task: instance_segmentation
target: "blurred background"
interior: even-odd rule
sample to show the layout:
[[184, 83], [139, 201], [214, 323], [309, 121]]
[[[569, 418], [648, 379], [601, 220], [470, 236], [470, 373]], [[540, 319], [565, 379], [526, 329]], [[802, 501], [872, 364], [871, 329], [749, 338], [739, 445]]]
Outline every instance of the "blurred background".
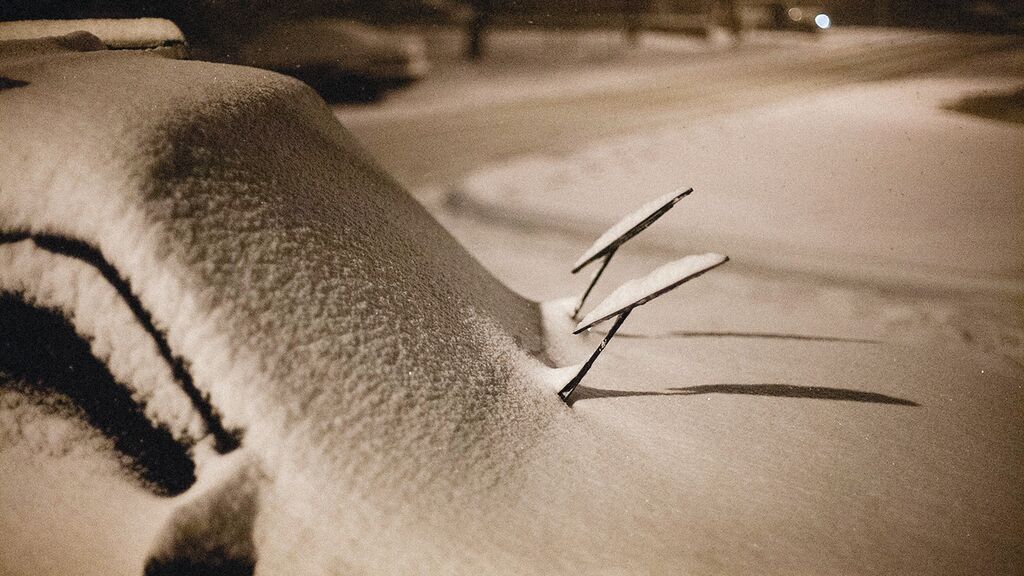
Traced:
[[[607, 59], [617, 50], [616, 41], [634, 49], [643, 45], [643, 36], [651, 32], [702, 39], [713, 43], [740, 42], [747, 31], [769, 30], [815, 34], [834, 27], [871, 26], [1020, 34], [1024, 29], [1024, 4], [1016, 0], [446, 0], [301, 0], [294, 2], [208, 0], [193, 3], [180, 0], [89, 0], [77, 3], [64, 0], [13, 0], [0, 5], [0, 20], [112, 18], [167, 18], [183, 30], [193, 58], [251, 65], [289, 73], [312, 84], [331, 100], [373, 101], [389, 90], [403, 87], [426, 76], [433, 61], [442, 66], [455, 56], [478, 61], [494, 55], [496, 41], [500, 57], [508, 55], [507, 32], [525, 33], [520, 44], [540, 43], [536, 48], [559, 61], [583, 49], [577, 44], [600, 43]], [[597, 38], [596, 31], [616, 34], [620, 38]], [[574, 37], [569, 53], [565, 55], [566, 37]]]

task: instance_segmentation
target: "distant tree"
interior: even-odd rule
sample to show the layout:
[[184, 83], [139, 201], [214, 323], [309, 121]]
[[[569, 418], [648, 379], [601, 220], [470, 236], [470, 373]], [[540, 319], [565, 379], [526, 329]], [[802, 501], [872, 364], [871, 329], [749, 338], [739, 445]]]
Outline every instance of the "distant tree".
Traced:
[[467, 24], [467, 33], [466, 56], [472, 60], [478, 60], [483, 57], [484, 49], [484, 37], [490, 24], [493, 15], [495, 0], [472, 0], [470, 4], [473, 12]]
[[733, 34], [736, 39], [742, 38], [743, 28], [739, 3], [737, 0], [720, 0], [719, 3], [727, 27]]
[[640, 33], [643, 25], [643, 17], [649, 8], [650, 0], [623, 0], [623, 12], [625, 27], [625, 34], [627, 43], [631, 46], [635, 46], [638, 42]]

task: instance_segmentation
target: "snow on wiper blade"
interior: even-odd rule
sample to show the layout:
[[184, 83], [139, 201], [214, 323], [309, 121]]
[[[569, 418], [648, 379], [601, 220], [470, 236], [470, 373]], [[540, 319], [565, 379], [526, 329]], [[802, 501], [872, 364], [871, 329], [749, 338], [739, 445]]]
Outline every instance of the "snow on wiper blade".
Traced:
[[692, 255], [661, 266], [642, 278], [632, 280], [620, 286], [579, 323], [574, 333], [578, 334], [596, 324], [615, 316], [616, 320], [599, 345], [571, 380], [566, 383], [558, 392], [558, 396], [571, 407], [570, 396], [586, 375], [594, 363], [629, 315], [633, 309], [718, 266], [728, 261], [728, 257], [720, 254], [708, 253], [700, 255]]
[[664, 265], [656, 269], [647, 275], [627, 282], [615, 290], [584, 317], [573, 332], [577, 334], [599, 323], [639, 306], [728, 261], [728, 256], [715, 253], [707, 253], [700, 255], [691, 255]]
[[616, 250], [624, 243], [651, 225], [674, 206], [678, 201], [692, 192], [692, 187], [684, 190], [677, 190], [648, 202], [623, 218], [604, 233], [595, 242], [579, 259], [574, 265], [572, 273], [576, 273], [590, 263]]

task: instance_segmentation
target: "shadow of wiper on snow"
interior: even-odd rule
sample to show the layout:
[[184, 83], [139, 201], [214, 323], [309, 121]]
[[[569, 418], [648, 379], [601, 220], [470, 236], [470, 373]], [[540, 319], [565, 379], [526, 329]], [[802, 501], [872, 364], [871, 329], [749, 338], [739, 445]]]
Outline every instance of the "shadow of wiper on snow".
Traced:
[[673, 388], [662, 391], [630, 391], [593, 388], [581, 385], [576, 388], [576, 392], [570, 401], [570, 405], [582, 400], [621, 397], [656, 396], [679, 396], [713, 394], [733, 394], [793, 398], [846, 401], [919, 407], [917, 402], [884, 394], [850, 389], [815, 386], [803, 386], [773, 383], [775, 384], [715, 384]]
[[619, 337], [625, 339], [657, 339], [680, 338], [733, 338], [794, 340], [803, 341], [832, 342], [873, 344], [879, 344], [883, 341], [868, 339], [778, 333], [740, 332], [683, 331], [682, 331], [671, 331], [657, 334], [619, 333]]
[[994, 92], [988, 91], [967, 96], [953, 103], [945, 105], [945, 109], [965, 114], [969, 114], [984, 118], [1019, 124], [1024, 123], [1024, 87], [1018, 87], [1009, 91], [1001, 92]]
[[2, 76], [0, 76], [0, 90], [4, 90], [14, 88], [24, 87], [29, 85], [29, 82], [10, 78]]

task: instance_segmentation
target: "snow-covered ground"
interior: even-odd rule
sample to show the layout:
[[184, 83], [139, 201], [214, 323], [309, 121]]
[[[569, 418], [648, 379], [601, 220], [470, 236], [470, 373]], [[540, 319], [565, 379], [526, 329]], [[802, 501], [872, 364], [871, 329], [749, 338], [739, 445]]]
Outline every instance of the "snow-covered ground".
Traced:
[[[862, 86], [713, 118], [689, 126], [601, 141], [565, 155], [534, 155], [483, 167], [453, 188], [454, 196], [433, 209], [496, 275], [528, 295], [543, 299], [580, 294], [587, 280], [569, 275], [572, 264], [602, 230], [645, 201], [679, 186], [695, 186], [695, 192], [617, 253], [592, 300], [682, 254], [714, 249], [733, 256], [733, 261], [632, 313], [575, 393], [576, 417], [609, 434], [596, 446], [573, 445], [573, 458], [596, 463], [609, 458], [627, 469], [601, 468], [600, 481], [567, 494], [543, 474], [532, 480], [536, 493], [557, 495], [539, 504], [538, 513], [587, 501], [608, 502], [628, 492], [637, 499], [635, 530], [662, 552], [641, 559], [629, 556], [637, 542], [603, 539], [600, 518], [588, 517], [576, 545], [606, 549], [608, 566], [666, 574], [683, 565], [692, 573], [952, 574], [962, 571], [1019, 572], [1022, 561], [1017, 527], [1024, 512], [1023, 486], [1024, 322], [1021, 305], [1021, 126], [961, 115], [943, 108], [967, 93], [1012, 88], [1017, 81], [932, 78]], [[608, 326], [601, 325], [586, 343], [557, 339], [551, 356], [564, 366], [585, 360]], [[552, 304], [550, 334], [568, 333], [573, 299]], [[644, 523], [668, 515], [675, 523], [670, 535]], [[632, 471], [648, 479], [636, 485]]]
[[538, 227], [572, 228], [595, 233], [644, 201], [684, 185], [696, 191], [641, 238], [666, 249], [685, 251], [710, 247], [729, 254], [741, 263], [814, 272], [821, 275], [887, 284], [906, 283], [941, 289], [988, 290], [1020, 295], [1024, 290], [1024, 126], [974, 117], [945, 109], [962, 98], [982, 92], [1014, 90], [1020, 81], [1011, 79], [973, 80], [926, 78], [845, 88], [777, 104], [708, 118], [700, 122], [602, 141], [565, 156], [534, 155], [482, 168], [456, 186], [454, 201], [492, 215]]
[[[698, 101], [692, 114], [661, 128], [592, 139], [581, 130], [578, 142], [485, 163], [443, 189], [420, 192], [436, 214], [497, 276], [532, 298], [578, 297], [588, 280], [569, 275], [573, 263], [605, 228], [646, 201], [682, 186], [694, 186], [694, 193], [617, 253], [589, 306], [619, 285], [683, 254], [713, 249], [733, 256], [732, 262], [632, 313], [579, 388], [573, 408], [587, 424], [619, 434], [593, 450], [574, 445], [574, 457], [599, 462], [610, 453], [650, 474], [651, 482], [638, 489], [628, 471], [603, 469], [599, 488], [579, 490], [579, 499], [613, 500], [620, 490], [634, 490], [643, 519], [678, 513], [674, 541], [647, 532], [668, 555], [636, 563], [660, 574], [673, 570], [658, 562], [679, 550], [692, 573], [955, 573], [961, 570], [1020, 571], [1016, 528], [1024, 511], [1021, 413], [1024, 406], [1024, 325], [1022, 251], [1024, 126], [952, 112], [958, 99], [985, 92], [1010, 93], [1023, 83], [1020, 51], [981, 57], [937, 72], [832, 89], [817, 83], [763, 102], [716, 110]], [[599, 326], [586, 344], [554, 338], [552, 357], [566, 366], [586, 359], [607, 326]], [[568, 333], [573, 299], [549, 307], [552, 334]], [[631, 544], [606, 540], [581, 527], [587, 543], [597, 541], [614, 558]], [[566, 495], [540, 477], [538, 492], [558, 494], [538, 510], [566, 505]]]
[[[494, 273], [525, 294], [543, 300], [585, 287], [586, 280], [564, 274], [603, 229], [644, 202], [682, 186], [696, 188], [674, 210], [624, 248], [598, 286], [592, 304], [617, 285], [681, 254], [714, 249], [734, 258], [722, 271], [700, 282], [697, 290], [725, 274], [738, 276], [703, 296], [723, 301], [671, 316], [648, 315], [666, 331], [676, 322], [698, 331], [705, 329], [826, 334], [915, 342], [962, 341], [1024, 362], [1024, 267], [1020, 221], [1024, 215], [1024, 130], [1020, 124], [954, 112], [958, 100], [984, 93], [1010, 94], [1024, 82], [1024, 55], [1012, 39], [889, 30], [837, 30], [816, 39], [803, 35], [753, 35], [740, 49], [675, 37], [647, 36], [637, 55], [597, 33], [538, 38], [497, 35], [494, 58], [477, 67], [452, 62], [452, 44], [433, 38], [434, 52], [442, 55], [437, 77], [372, 107], [335, 108], [335, 112]], [[539, 62], [546, 42], [559, 45], [553, 68]], [[599, 58], [599, 39], [615, 47]], [[636, 326], [646, 313], [640, 310], [627, 326]], [[533, 258], [525, 267], [517, 252]]]
[[732, 70], [758, 65], [814, 68], [835, 57], [843, 60], [871, 57], [878, 47], [912, 52], [949, 43], [949, 36], [926, 31], [879, 29], [843, 29], [817, 34], [750, 31], [739, 46], [725, 33], [707, 39], [657, 32], [644, 32], [635, 48], [627, 45], [620, 31], [496, 30], [487, 35], [486, 56], [479, 62], [465, 61], [461, 29], [438, 28], [419, 33], [435, 66], [430, 75], [410, 88], [392, 92], [382, 105], [337, 108], [335, 113], [346, 123], [357, 124], [390, 118], [409, 118], [425, 114], [450, 113], [455, 110], [487, 107], [519, 101], [584, 96], [599, 91], [633, 92], [639, 86], [663, 82], [667, 73], [686, 74], [709, 68]]
[[[1020, 53], [988, 55], [930, 74], [830, 88], [827, 82], [799, 82], [804, 92], [765, 85], [766, 98], [717, 107], [697, 98], [689, 109], [661, 115], [663, 127], [597, 138], [582, 128], [575, 145], [519, 144], [526, 153], [482, 164], [445, 186], [419, 191], [433, 211], [500, 279], [536, 300], [578, 297], [588, 278], [569, 275], [572, 265], [603, 230], [645, 202], [682, 186], [696, 188], [657, 223], [619, 250], [584, 312], [621, 284], [681, 255], [710, 249], [731, 255], [733, 261], [633, 312], [575, 393], [574, 413], [602, 433], [600, 444], [577, 444], [551, 457], [550, 469], [564, 469], [567, 460], [591, 463], [574, 490], [564, 490], [555, 473], [532, 476], [528, 498], [542, 520], [566, 508], [634, 496], [637, 539], [658, 543], [659, 552], [636, 558], [637, 540], [609, 538], [599, 511], [581, 521], [574, 546], [605, 550], [599, 561], [610, 570], [707, 573], [949, 574], [975, 570], [1014, 573], [1022, 566], [1016, 527], [1024, 513], [1021, 413], [1024, 406], [1024, 322], [1021, 249], [1024, 131], [1021, 125], [969, 116], [948, 109], [965, 95], [1015, 89], [1022, 81]], [[548, 307], [552, 359], [568, 367], [587, 358], [608, 326], [598, 326], [585, 341], [563, 338], [571, 329], [571, 300], [556, 300]], [[375, 111], [353, 112], [360, 135], [372, 132], [371, 113], [386, 118], [388, 104]], [[454, 131], [440, 133], [474, 154], [483, 141]], [[764, 62], [765, 54], [755, 51], [721, 70]], [[519, 126], [507, 120], [494, 123], [493, 141]], [[716, 66], [691, 63], [701, 78], [715, 74]], [[646, 523], [673, 517], [666, 533]], [[576, 369], [567, 367], [551, 388], [568, 381]], [[379, 147], [384, 165], [391, 163], [386, 142]], [[899, 59], [885, 65], [889, 73], [906, 65]], [[399, 117], [420, 118], [398, 105]], [[636, 106], [648, 106], [642, 90]]]

